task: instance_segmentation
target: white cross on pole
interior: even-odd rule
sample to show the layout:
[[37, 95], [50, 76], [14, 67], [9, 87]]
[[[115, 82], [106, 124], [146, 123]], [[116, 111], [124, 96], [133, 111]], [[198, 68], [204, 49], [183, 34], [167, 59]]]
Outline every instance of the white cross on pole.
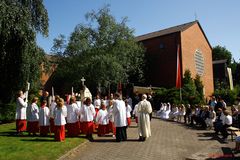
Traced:
[[82, 82], [83, 87], [84, 85], [85, 80], [86, 81], [83, 76], [81, 80]]

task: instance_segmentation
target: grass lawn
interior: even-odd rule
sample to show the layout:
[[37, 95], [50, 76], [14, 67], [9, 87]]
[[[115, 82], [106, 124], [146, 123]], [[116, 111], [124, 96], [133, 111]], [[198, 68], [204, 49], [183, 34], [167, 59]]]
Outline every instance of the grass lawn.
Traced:
[[59, 158], [73, 148], [77, 146], [81, 143], [85, 141], [85, 139], [80, 137], [72, 138], [67, 138], [66, 137], [65, 142], [56, 142], [54, 141], [54, 137], [37, 137], [39, 136], [32, 137], [27, 135], [29, 134], [25, 132], [23, 136], [19, 136], [15, 135], [16, 132], [15, 127], [15, 123], [9, 123], [11, 124], [6, 124], [0, 125], [0, 159], [3, 160], [25, 160], [27, 159], [32, 160], [30, 159], [39, 160], [53, 160]]

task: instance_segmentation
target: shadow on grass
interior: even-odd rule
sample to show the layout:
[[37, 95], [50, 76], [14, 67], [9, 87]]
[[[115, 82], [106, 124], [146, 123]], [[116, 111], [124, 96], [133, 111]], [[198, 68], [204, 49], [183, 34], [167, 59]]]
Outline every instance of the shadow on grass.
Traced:
[[21, 141], [35, 142], [57, 142], [53, 139], [45, 138], [36, 138], [34, 139], [21, 139]]

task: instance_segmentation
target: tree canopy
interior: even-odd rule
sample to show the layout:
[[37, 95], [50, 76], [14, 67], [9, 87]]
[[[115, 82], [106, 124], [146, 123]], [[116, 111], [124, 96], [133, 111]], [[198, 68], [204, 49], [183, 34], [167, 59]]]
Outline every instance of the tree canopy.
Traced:
[[218, 45], [214, 47], [212, 51], [213, 60], [220, 60], [227, 59], [227, 64], [230, 65], [232, 61], [232, 56], [231, 52], [224, 47]]
[[[57, 53], [64, 56], [64, 60], [59, 65], [56, 75], [56, 77], [64, 74], [72, 77], [69, 83], [76, 84], [81, 84], [80, 78], [84, 76], [87, 80], [88, 85], [96, 86], [100, 85], [106, 87], [110, 84], [116, 84], [121, 81], [126, 83], [131, 82], [141, 82], [143, 79], [143, 72], [142, 68], [144, 65], [144, 49], [136, 42], [133, 34], [134, 30], [129, 28], [126, 24], [128, 18], [123, 18], [119, 23], [110, 13], [109, 6], [106, 6], [96, 12], [93, 11], [86, 14], [86, 20], [90, 23], [86, 24], [78, 24], [70, 36], [69, 41], [65, 47], [65, 38], [62, 36], [58, 37], [54, 42], [53, 50], [62, 52]], [[66, 48], [63, 51], [62, 48]], [[62, 79], [65, 76], [61, 76]]]
[[40, 68], [40, 64], [43, 60], [44, 56], [44, 51], [36, 45], [36, 32], [46, 36], [48, 35], [48, 15], [46, 10], [43, 4], [42, 0], [1, 0], [0, 3], [0, 69], [1, 76], [0, 83], [0, 91], [1, 89], [0, 97], [1, 97], [0, 101], [4, 102], [8, 102], [12, 99], [14, 94], [17, 90], [22, 89], [25, 87], [27, 81], [32, 82], [32, 86], [33, 85], [37, 86], [39, 81]]

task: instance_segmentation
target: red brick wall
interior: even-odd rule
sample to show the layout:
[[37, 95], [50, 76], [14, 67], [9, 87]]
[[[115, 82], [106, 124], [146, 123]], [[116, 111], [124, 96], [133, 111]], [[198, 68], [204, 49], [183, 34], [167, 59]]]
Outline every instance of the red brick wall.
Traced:
[[195, 78], [196, 74], [195, 60], [194, 57], [195, 52], [198, 48], [202, 52], [204, 60], [204, 73], [202, 77], [201, 76], [203, 83], [205, 92], [205, 96], [208, 96], [212, 94], [214, 90], [213, 82], [212, 53], [211, 47], [210, 47], [201, 30], [198, 24], [197, 23], [181, 33], [181, 38], [182, 58], [182, 68], [183, 74], [186, 69], [190, 70], [192, 74], [192, 77]]
[[[176, 58], [177, 44], [179, 41], [179, 33], [173, 33], [175, 34], [171, 34], [143, 41], [143, 43], [146, 49], [146, 55], [148, 60], [149, 58], [149, 65], [148, 63], [149, 71], [147, 74], [147, 85], [151, 85], [157, 87], [165, 87], [170, 88], [175, 86], [176, 82]], [[163, 48], [161, 48], [161, 45], [163, 45]]]

